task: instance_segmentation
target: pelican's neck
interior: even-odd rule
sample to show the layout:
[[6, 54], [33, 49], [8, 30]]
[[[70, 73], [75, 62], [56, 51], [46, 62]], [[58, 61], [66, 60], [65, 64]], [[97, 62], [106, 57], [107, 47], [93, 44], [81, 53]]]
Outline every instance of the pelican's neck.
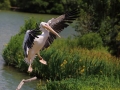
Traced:
[[40, 27], [40, 29], [42, 32], [41, 36], [42, 34], [44, 37], [48, 37], [49, 35], [49, 31], [44, 28], [43, 25], [48, 24], [45, 22], [41, 22]]
[[42, 34], [41, 35], [45, 36], [43, 37], [48, 37], [49, 35], [49, 31], [45, 30], [42, 30]]

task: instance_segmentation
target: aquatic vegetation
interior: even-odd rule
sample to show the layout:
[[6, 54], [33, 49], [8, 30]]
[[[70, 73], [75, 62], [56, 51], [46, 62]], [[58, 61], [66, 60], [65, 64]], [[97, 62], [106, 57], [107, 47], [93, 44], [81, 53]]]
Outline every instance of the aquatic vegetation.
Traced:
[[[113, 88], [115, 88], [110, 86], [109, 83], [115, 80], [116, 80], [117, 83], [119, 83], [120, 77], [120, 61], [113, 56], [109, 53], [108, 53], [104, 47], [92, 49], [89, 50], [85, 48], [81, 48], [79, 45], [78, 40], [78, 38], [72, 38], [68, 37], [70, 38], [64, 39], [65, 38], [55, 40], [53, 44], [48, 48], [42, 51], [41, 50], [41, 55], [48, 63], [48, 65], [42, 65], [39, 61], [37, 57], [35, 59], [33, 63], [33, 72], [30, 74], [28, 75], [33, 75], [43, 79], [47, 79], [52, 81], [54, 80], [66, 80], [70, 78], [76, 79], [89, 77], [93, 76], [94, 77], [98, 77], [97, 79], [102, 78], [102, 80], [109, 78], [110, 82], [108, 80], [108, 86], [105, 87], [105, 90], [106, 90], [107, 87]], [[7, 65], [13, 66], [21, 71], [26, 72], [28, 67], [28, 66], [24, 61], [24, 59], [22, 45], [24, 34], [25, 27], [23, 28], [21, 28], [21, 33], [16, 34], [15, 36], [11, 37], [10, 41], [5, 47], [2, 55]], [[56, 81], [57, 82], [49, 83], [47, 84], [46, 88], [50, 88], [49, 90], [52, 88], [53, 88], [52, 84], [54, 85], [54, 89], [58, 84], [62, 87], [63, 87], [63, 90], [69, 90], [74, 87], [76, 86], [76, 87], [74, 90], [82, 87], [80, 86], [78, 86], [70, 81], [61, 81], [60, 84]], [[88, 90], [90, 90], [96, 88], [98, 89], [96, 85], [95, 87], [88, 88]], [[105, 82], [98, 83], [99, 86], [102, 83], [103, 86]], [[64, 87], [65, 83], [67, 85], [68, 83], [68, 86]], [[36, 23], [33, 21], [31, 20], [31, 23]], [[32, 24], [35, 25], [31, 27], [35, 27], [36, 24]], [[70, 89], [66, 89], [69, 88], [70, 86]], [[28, 23], [27, 20], [26, 23]], [[80, 85], [82, 85], [81, 82]], [[86, 80], [85, 83], [86, 85]], [[94, 85], [95, 81], [93, 84]], [[89, 86], [91, 85], [90, 83]]]
[[[116, 59], [116, 58], [112, 56], [107, 52], [104, 51], [90, 50], [83, 48], [72, 46], [72, 49], [70, 44], [70, 47], [67, 42], [69, 41], [70, 43], [70, 39], [57, 39], [50, 47], [41, 52], [42, 58], [43, 56], [46, 61], [47, 59], [48, 65], [46, 66], [39, 63], [37, 56], [35, 59], [33, 65], [33, 74], [39, 77], [46, 78], [54, 80], [60, 80], [64, 78], [74, 78], [82, 76], [97, 75], [112, 76], [116, 77], [120, 75], [120, 61]], [[3, 53], [4, 60], [5, 60], [7, 65], [11, 65], [16, 67], [19, 68], [20, 71], [26, 71], [26, 69], [28, 66], [24, 63], [23, 58], [24, 60], [22, 46], [19, 46], [23, 44], [22, 43], [23, 35], [17, 35], [13, 37], [12, 37], [10, 41], [4, 50]], [[71, 39], [71, 42], [76, 42], [75, 40], [73, 41]]]
[[[105, 77], [96, 77], [92, 76], [90, 77], [82, 77], [78, 79], [74, 79], [72, 78], [59, 81], [48, 81], [46, 85], [45, 84], [44, 89], [41, 90], [43, 90], [119, 90], [120, 88], [119, 83], [120, 85], [120, 83], [114, 80], [111, 80], [110, 82], [109, 78]], [[40, 90], [43, 86], [39, 85], [38, 85], [36, 90]]]

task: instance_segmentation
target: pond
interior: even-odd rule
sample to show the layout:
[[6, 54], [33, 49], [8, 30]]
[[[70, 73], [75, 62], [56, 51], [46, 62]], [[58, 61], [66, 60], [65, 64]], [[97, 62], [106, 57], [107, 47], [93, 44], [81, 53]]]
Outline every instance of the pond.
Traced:
[[[5, 66], [4, 63], [4, 61], [1, 54], [2, 54], [2, 51], [5, 46], [9, 41], [11, 37], [12, 36], [18, 33], [20, 29], [20, 27], [24, 25], [24, 21], [30, 19], [28, 18], [33, 17], [37, 20], [40, 20], [41, 19], [45, 21], [46, 21], [54, 17], [57, 17], [57, 15], [52, 15], [40, 14], [26, 13], [11, 11], [0, 11], [0, 54], [1, 52], [0, 57], [0, 90], [15, 90], [22, 79], [26, 79], [31, 78], [31, 77], [24, 73], [22, 73], [13, 68], [9, 66]], [[39, 82], [39, 80], [35, 80], [37, 81], [34, 81], [27, 83], [24, 85], [23, 86], [21, 90], [35, 90], [37, 82]], [[75, 32], [71, 26], [70, 26], [64, 30], [64, 31], [60, 33], [61, 36], [65, 38], [72, 35], [73, 34], [75, 34]]]

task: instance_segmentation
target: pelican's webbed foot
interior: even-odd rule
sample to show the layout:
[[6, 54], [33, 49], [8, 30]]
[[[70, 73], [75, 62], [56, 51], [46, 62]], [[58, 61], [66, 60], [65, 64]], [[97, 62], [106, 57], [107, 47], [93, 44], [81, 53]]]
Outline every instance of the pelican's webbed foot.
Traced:
[[28, 73], [29, 71], [31, 73], [33, 70], [31, 66], [31, 64], [28, 69]]
[[45, 60], [41, 59], [39, 61], [43, 64], [47, 65], [47, 62]]

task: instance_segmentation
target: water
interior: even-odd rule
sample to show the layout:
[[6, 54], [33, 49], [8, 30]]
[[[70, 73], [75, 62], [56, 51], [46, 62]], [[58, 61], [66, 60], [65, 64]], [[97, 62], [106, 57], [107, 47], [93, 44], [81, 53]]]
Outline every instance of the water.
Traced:
[[[46, 21], [54, 17], [58, 17], [55, 15], [38, 14], [26, 13], [25, 13], [9, 11], [0, 11], [0, 90], [15, 90], [18, 85], [22, 79], [25, 79], [32, 78], [26, 74], [19, 72], [13, 68], [9, 66], [4, 66], [4, 61], [1, 55], [2, 53], [2, 51], [5, 46], [9, 41], [11, 37], [12, 36], [19, 32], [20, 28], [20, 27], [24, 25], [24, 21], [30, 18], [30, 17], [34, 17], [36, 20], [41, 18], [45, 21]], [[22, 88], [20, 89], [23, 90], [35, 90], [36, 86], [36, 85], [39, 80], [35, 80], [37, 81], [34, 81], [24, 84]], [[70, 27], [66, 28], [62, 33], [59, 34], [63, 37], [67, 37], [71, 35], [71, 34], [75, 34], [75, 32], [72, 28], [72, 27], [68, 26]]]

